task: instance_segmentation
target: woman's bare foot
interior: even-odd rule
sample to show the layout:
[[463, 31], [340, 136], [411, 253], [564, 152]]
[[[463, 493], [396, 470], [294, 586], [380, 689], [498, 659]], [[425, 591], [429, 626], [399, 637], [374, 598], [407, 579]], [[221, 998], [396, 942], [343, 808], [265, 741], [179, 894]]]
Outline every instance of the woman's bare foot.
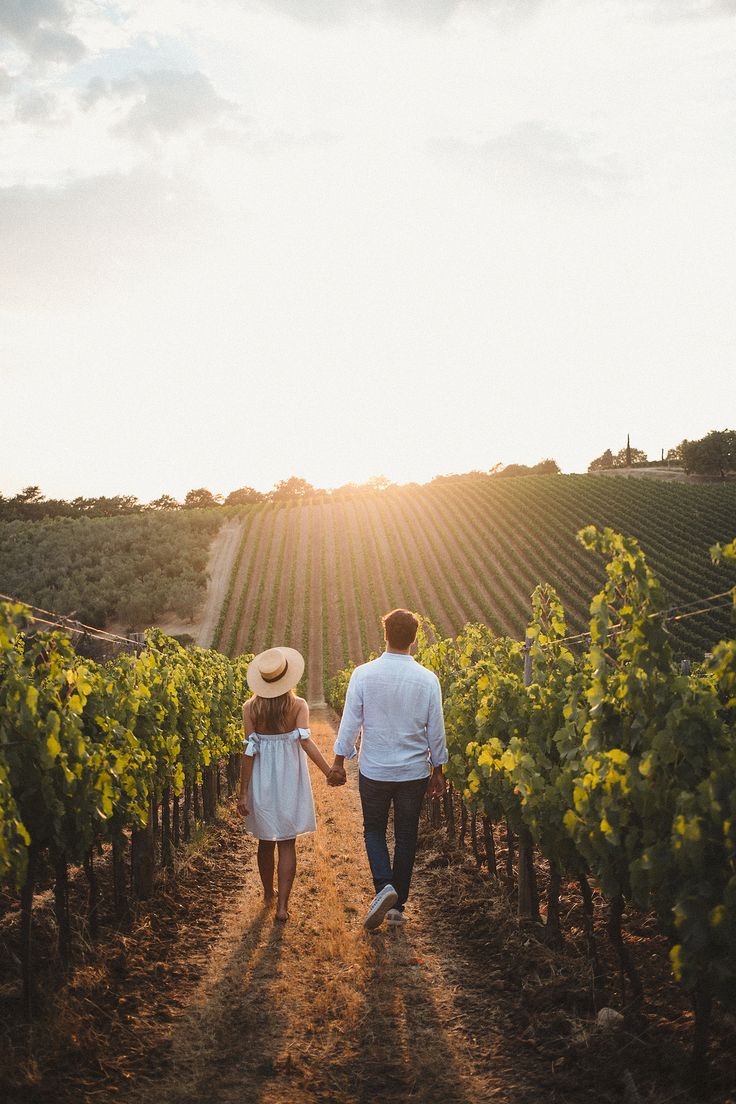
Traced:
[[286, 922], [289, 918], [289, 914], [287, 909], [279, 907], [276, 913], [276, 919], [281, 922]]
[[270, 892], [264, 891], [264, 895], [263, 899], [264, 907], [272, 906], [276, 898], [274, 891]]

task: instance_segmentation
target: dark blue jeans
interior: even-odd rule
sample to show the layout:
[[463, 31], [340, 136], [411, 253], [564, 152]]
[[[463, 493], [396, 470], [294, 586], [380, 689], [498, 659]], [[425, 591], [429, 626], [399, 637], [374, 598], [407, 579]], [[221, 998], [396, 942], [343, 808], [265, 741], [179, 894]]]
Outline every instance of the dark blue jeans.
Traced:
[[[397, 907], [402, 911], [408, 896], [416, 852], [419, 818], [423, 799], [428, 786], [429, 777], [406, 781], [382, 781], [370, 779], [359, 773], [359, 790], [363, 811], [365, 844], [376, 893], [390, 883], [398, 893]], [[392, 801], [394, 809], [394, 838], [395, 842], [393, 864], [390, 858], [386, 838], [388, 818]]]

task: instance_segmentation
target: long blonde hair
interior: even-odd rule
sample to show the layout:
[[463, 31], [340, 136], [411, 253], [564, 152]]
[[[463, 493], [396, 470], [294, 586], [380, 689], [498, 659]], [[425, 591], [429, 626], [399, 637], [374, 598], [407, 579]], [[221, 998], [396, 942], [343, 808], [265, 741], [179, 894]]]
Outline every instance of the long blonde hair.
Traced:
[[264, 731], [274, 733], [284, 732], [288, 730], [289, 719], [295, 703], [295, 696], [292, 688], [283, 694], [273, 697], [262, 697], [258, 695], [254, 695], [251, 700], [251, 719], [255, 731]]

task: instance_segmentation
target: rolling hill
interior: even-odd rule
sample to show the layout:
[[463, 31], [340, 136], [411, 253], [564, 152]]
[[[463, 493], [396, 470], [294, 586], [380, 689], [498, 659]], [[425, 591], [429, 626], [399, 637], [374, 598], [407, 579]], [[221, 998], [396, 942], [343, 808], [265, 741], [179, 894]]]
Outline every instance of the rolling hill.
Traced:
[[723, 591], [735, 582], [733, 568], [712, 565], [708, 547], [736, 534], [736, 484], [711, 485], [653, 484], [638, 480], [614, 480], [586, 475], [526, 477], [506, 480], [492, 477], [449, 477], [425, 486], [396, 487], [368, 495], [254, 506], [244, 513], [242, 534], [213, 643], [230, 656], [280, 643], [300, 648], [308, 660], [307, 696], [319, 701], [325, 679], [350, 662], [357, 662], [382, 646], [380, 615], [398, 604], [425, 612], [443, 634], [457, 633], [466, 621], [484, 621], [500, 633], [521, 637], [528, 619], [530, 594], [538, 581], [555, 584], [565, 604], [570, 631], [585, 630], [589, 603], [603, 580], [603, 567], [575, 539], [583, 525], [609, 526], [638, 538], [673, 607], [695, 602], [670, 629], [678, 652], [696, 659], [731, 628], [731, 615], [725, 601], [705, 615], [689, 616], [701, 607], [697, 600]]

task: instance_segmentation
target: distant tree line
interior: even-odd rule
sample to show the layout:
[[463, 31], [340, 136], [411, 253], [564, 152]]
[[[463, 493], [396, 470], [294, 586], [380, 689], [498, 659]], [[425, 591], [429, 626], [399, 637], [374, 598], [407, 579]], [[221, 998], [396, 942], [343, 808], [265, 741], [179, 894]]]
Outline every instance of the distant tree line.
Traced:
[[269, 492], [261, 492], [250, 486], [243, 486], [223, 496], [203, 487], [191, 489], [181, 502], [171, 495], [165, 494], [145, 504], [132, 495], [80, 497], [70, 500], [46, 498], [38, 485], [30, 485], [11, 497], [0, 496], [0, 520], [36, 520], [48, 517], [79, 517], [106, 518], [132, 514], [242, 506], [264, 502], [314, 498], [338, 497], [357, 493], [382, 491], [394, 485], [385, 476], [379, 475], [362, 484], [350, 483], [330, 490], [318, 488], [303, 478], [295, 476], [277, 482]]
[[648, 463], [647, 454], [642, 450], [628, 445], [614, 454], [611, 449], [606, 449], [602, 455], [594, 459], [588, 466], [588, 472], [618, 468], [637, 466]]
[[686, 471], [725, 479], [728, 473], [736, 472], [736, 430], [717, 431], [713, 430], [700, 439], [693, 441], [683, 440], [675, 450], [671, 450], [682, 463]]
[[162, 614], [171, 610], [183, 620], [191, 620], [205, 595], [209, 545], [222, 520], [214, 512], [176, 512], [141, 513], [117, 518], [57, 517], [14, 519], [0, 524], [0, 591], [18, 599], [95, 626], [103, 626], [112, 621], [122, 621], [126, 627], [139, 628], [152, 624]]
[[635, 466], [659, 466], [663, 463], [680, 465], [686, 473], [725, 479], [729, 473], [736, 472], [736, 430], [712, 430], [700, 439], [692, 441], [685, 439], [678, 445], [669, 449], [661, 461], [650, 461], [644, 451], [633, 447], [629, 444], [614, 454], [610, 448], [589, 463], [588, 472]]
[[511, 464], [499, 467], [490, 474], [499, 477], [513, 477], [525, 475], [549, 475], [560, 474], [560, 467], [554, 459], [548, 458], [542, 460], [535, 465], [529, 466], [522, 464]]

